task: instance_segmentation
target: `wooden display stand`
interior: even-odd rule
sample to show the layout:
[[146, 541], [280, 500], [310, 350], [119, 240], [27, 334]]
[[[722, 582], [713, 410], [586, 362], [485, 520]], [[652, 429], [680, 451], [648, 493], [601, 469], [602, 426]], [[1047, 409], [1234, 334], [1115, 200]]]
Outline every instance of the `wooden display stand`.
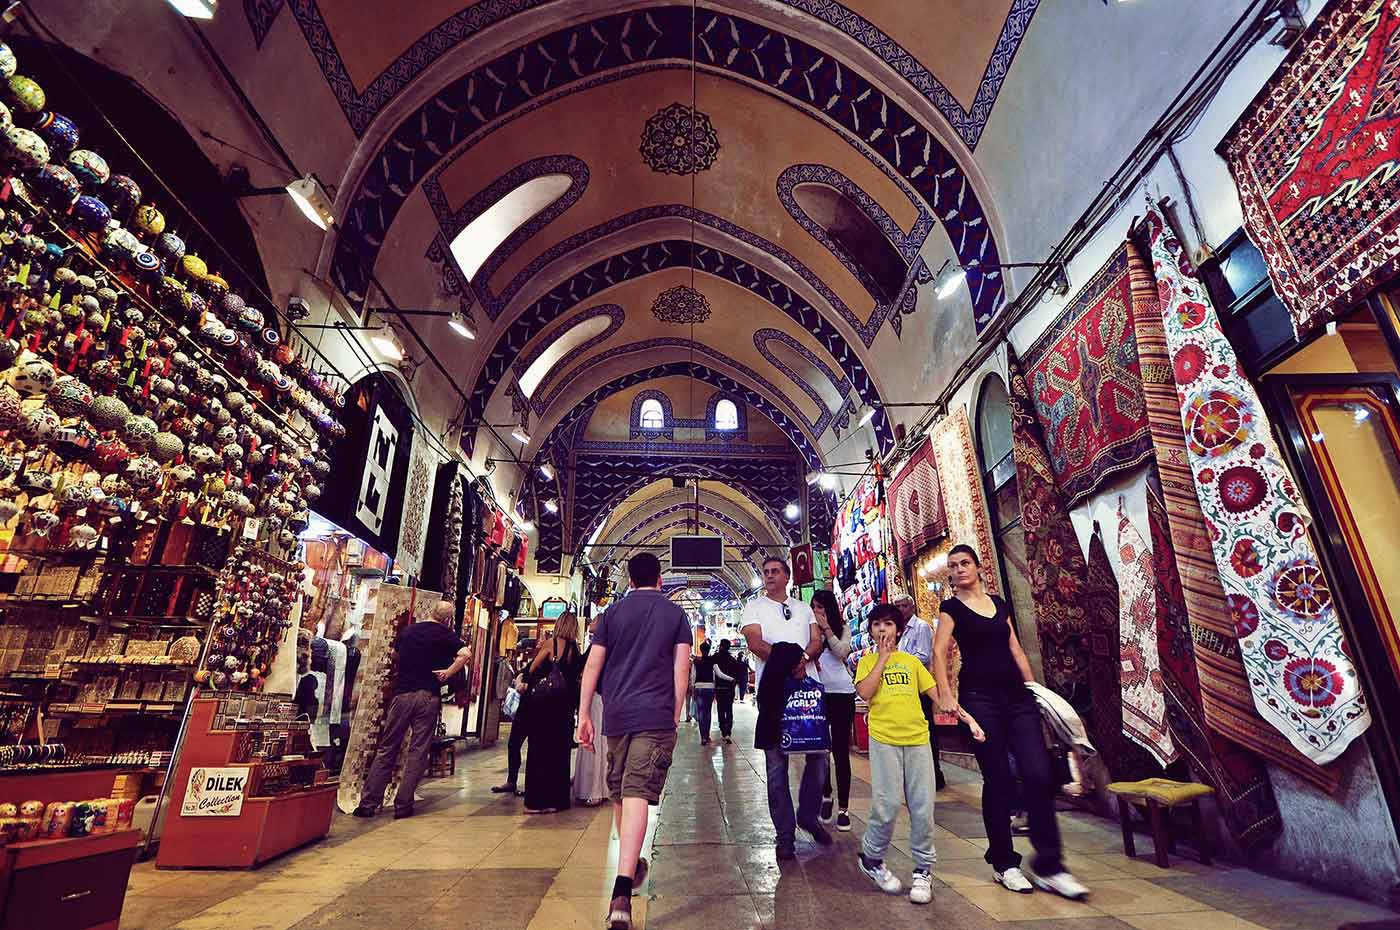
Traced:
[[[235, 762], [237, 744], [249, 734], [246, 730], [215, 729], [214, 718], [220, 701], [213, 698], [194, 699], [189, 725], [172, 784], [169, 805], [156, 862], [158, 868], [250, 868], [328, 834], [339, 783], [323, 780], [325, 771], [320, 759]], [[185, 816], [181, 812], [193, 769], [210, 767], [247, 769], [248, 775], [241, 810], [236, 816]], [[312, 769], [302, 773], [315, 783], [274, 794], [259, 794], [265, 784], [293, 769]]]
[[0, 930], [117, 930], [135, 852], [141, 834], [139, 830], [126, 830], [86, 837], [29, 841], [10, 844], [0, 849]]

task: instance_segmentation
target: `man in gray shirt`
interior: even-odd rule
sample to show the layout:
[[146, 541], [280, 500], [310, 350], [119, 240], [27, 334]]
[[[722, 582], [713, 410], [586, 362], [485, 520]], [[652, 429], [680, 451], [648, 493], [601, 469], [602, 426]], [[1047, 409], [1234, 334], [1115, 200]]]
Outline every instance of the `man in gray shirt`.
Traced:
[[648, 805], [659, 803], [676, 742], [676, 733], [689, 683], [692, 631], [684, 610], [660, 592], [661, 563], [653, 554], [641, 553], [627, 562], [632, 591], [604, 611], [593, 633], [581, 687], [577, 743], [593, 751], [596, 738], [589, 710], [600, 683], [604, 699], [603, 735], [607, 738], [608, 782], [619, 839], [618, 868], [607, 923], [609, 930], [631, 930], [631, 896], [633, 885], [644, 881], [647, 865], [640, 855], [648, 820]]
[[[933, 645], [935, 630], [934, 626], [916, 615], [914, 598], [908, 592], [902, 592], [894, 596], [892, 603], [901, 611], [906, 623], [905, 631], [898, 644], [898, 649], [915, 657], [933, 672]], [[946, 780], [941, 765], [939, 741], [934, 719], [935, 709], [931, 700], [925, 695], [920, 694], [920, 700], [928, 725], [935, 776], [935, 789], [941, 791], [946, 787]]]

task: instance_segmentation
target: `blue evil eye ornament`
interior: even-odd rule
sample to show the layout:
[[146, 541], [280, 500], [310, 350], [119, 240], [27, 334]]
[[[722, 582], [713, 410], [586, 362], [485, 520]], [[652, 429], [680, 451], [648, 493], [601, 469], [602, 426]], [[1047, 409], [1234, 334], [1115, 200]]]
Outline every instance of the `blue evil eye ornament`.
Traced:
[[34, 125], [34, 130], [48, 145], [53, 158], [66, 158], [79, 144], [79, 131], [76, 125], [68, 118], [52, 111], [45, 111], [39, 116]]
[[93, 195], [82, 195], [74, 204], [72, 213], [75, 220], [85, 229], [91, 232], [104, 232], [112, 220], [111, 211], [105, 203]]

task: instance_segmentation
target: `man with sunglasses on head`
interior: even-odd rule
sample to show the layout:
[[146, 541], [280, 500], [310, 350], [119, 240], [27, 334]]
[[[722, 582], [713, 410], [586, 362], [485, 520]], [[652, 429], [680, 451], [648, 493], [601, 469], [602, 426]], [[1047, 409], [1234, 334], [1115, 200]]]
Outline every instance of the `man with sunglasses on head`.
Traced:
[[[822, 638], [811, 609], [803, 602], [788, 595], [790, 572], [787, 562], [777, 557], [768, 557], [762, 567], [764, 593], [748, 601], [744, 608], [741, 629], [754, 660], [756, 679], [761, 700], [765, 667], [777, 644], [796, 644], [802, 651], [786, 646], [780, 652], [797, 656], [789, 672], [793, 678], [805, 678], [821, 649]], [[765, 747], [768, 805], [777, 836], [777, 859], [795, 859], [796, 828], [800, 826], [820, 845], [832, 844], [832, 838], [819, 821], [819, 817], [828, 760], [826, 753], [807, 755], [795, 813], [789, 783], [788, 755], [775, 745]]]

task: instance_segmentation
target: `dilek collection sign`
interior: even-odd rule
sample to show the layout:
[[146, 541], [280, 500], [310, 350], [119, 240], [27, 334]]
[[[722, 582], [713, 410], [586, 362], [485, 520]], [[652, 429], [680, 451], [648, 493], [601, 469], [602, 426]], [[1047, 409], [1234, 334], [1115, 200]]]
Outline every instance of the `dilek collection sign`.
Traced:
[[190, 779], [181, 808], [181, 816], [238, 816], [241, 812], [249, 771], [246, 767], [228, 767], [214, 768], [196, 767], [191, 771]]

